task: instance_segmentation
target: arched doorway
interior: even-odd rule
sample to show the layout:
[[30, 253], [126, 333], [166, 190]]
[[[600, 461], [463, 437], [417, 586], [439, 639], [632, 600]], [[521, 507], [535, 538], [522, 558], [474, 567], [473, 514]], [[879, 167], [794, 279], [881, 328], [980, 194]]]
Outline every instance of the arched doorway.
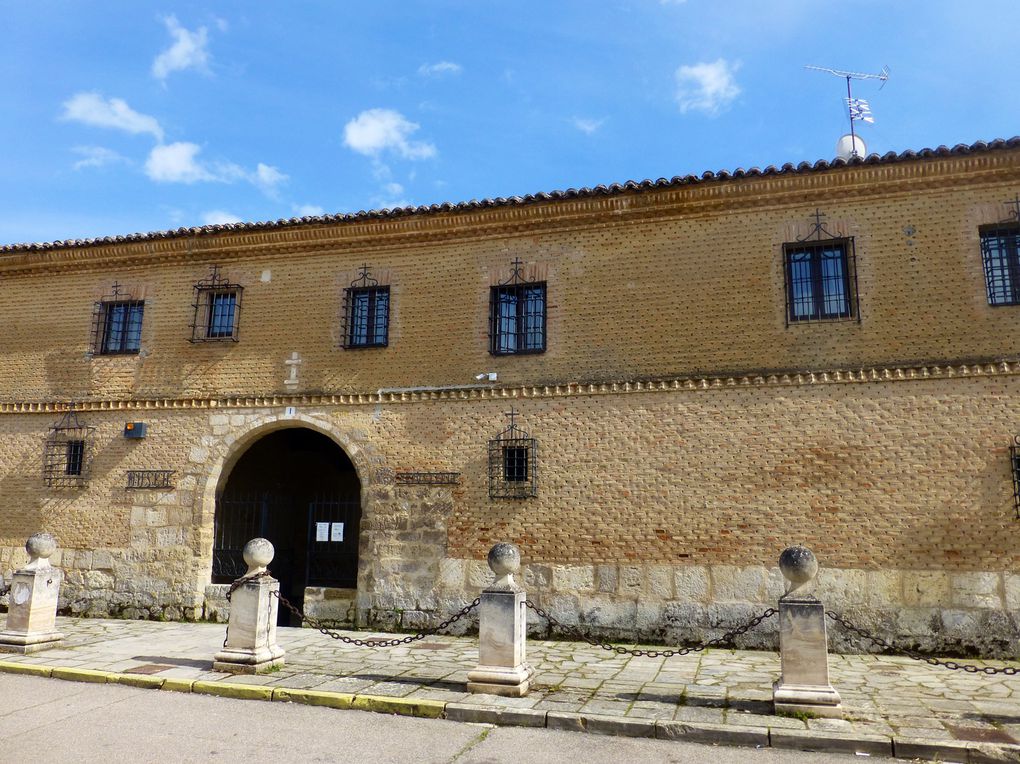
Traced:
[[[357, 580], [359, 531], [361, 510], [360, 485], [355, 468], [345, 452], [330, 438], [309, 428], [295, 427], [275, 431], [254, 442], [240, 457], [217, 490], [215, 510], [212, 583], [230, 583], [247, 571], [242, 558], [243, 545], [253, 537], [266, 537], [276, 546], [276, 556], [269, 569], [281, 583], [281, 593], [297, 606], [302, 607], [305, 586], [356, 588]], [[282, 607], [280, 624], [291, 622]]]

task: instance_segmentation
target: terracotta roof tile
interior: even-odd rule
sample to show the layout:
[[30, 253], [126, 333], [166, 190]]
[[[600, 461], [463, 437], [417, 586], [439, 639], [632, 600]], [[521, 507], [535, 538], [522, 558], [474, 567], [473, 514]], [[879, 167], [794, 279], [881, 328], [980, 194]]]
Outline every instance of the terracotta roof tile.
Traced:
[[1020, 147], [1020, 135], [1011, 138], [955, 145], [904, 151], [900, 153], [890, 152], [880, 156], [875, 152], [863, 158], [824, 160], [814, 162], [786, 163], [779, 167], [770, 165], [762, 169], [756, 167], [704, 172], [700, 175], [689, 175], [602, 185], [508, 197], [501, 197], [454, 203], [446, 202], [437, 204], [280, 219], [273, 221], [219, 224], [87, 239], [60, 240], [51, 242], [0, 245], [0, 253], [5, 253], [87, 247], [237, 231], [261, 231], [310, 224], [358, 222], [368, 220], [531, 204], [548, 201], [612, 195], [628, 192], [668, 188], [714, 181], [817, 172], [849, 166], [881, 164], [999, 150]]

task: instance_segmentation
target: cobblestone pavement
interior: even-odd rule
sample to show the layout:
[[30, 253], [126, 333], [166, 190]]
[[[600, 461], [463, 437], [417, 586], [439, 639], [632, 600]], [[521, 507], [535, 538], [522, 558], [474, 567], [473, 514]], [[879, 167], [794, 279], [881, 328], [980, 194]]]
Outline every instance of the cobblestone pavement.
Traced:
[[[771, 685], [780, 673], [778, 653], [758, 651], [715, 649], [680, 657], [660, 658], [620, 656], [583, 643], [528, 640], [528, 661], [537, 669], [532, 691], [523, 699], [466, 693], [467, 672], [477, 664], [476, 638], [438, 636], [395, 648], [356, 647], [339, 643], [311, 629], [279, 628], [278, 641], [286, 651], [286, 666], [272, 673], [248, 677], [212, 671], [212, 656], [223, 644], [225, 625], [61, 618], [57, 626], [66, 635], [62, 646], [28, 656], [0, 655], [2, 662], [79, 668], [178, 679], [215, 681], [475, 705], [484, 708], [566, 712], [637, 720], [651, 719], [769, 730], [774, 744], [785, 730], [805, 732], [796, 738], [809, 741], [814, 730], [821, 739], [874, 736], [916, 742], [920, 753], [926, 750], [921, 744], [942, 743], [942, 759], [964, 761], [945, 754], [957, 747], [962, 753], [971, 743], [1016, 744], [1020, 741], [1020, 677], [975, 675], [932, 666], [897, 656], [829, 655], [830, 679], [842, 697], [846, 720], [778, 717], [771, 713]], [[1009, 758], [988, 760], [1020, 760], [1020, 746], [995, 749]], [[346, 632], [362, 639], [391, 637], [384, 633]], [[999, 661], [966, 661], [980, 665], [1007, 665]]]

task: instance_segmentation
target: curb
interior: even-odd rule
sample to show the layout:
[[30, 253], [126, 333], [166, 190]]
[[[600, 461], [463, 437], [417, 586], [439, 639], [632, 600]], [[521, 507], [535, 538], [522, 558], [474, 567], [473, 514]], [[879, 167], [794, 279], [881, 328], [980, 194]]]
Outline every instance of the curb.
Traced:
[[298, 703], [344, 710], [354, 710], [502, 726], [533, 727], [627, 737], [653, 738], [714, 745], [763, 747], [816, 752], [830, 752], [964, 762], [976, 764], [987, 762], [1020, 762], [1020, 745], [933, 740], [794, 729], [632, 718], [608, 715], [480, 706], [462, 703], [357, 694], [202, 680], [169, 678], [78, 668], [0, 661], [0, 672], [82, 682], [116, 684], [136, 688], [202, 694], [235, 699]]

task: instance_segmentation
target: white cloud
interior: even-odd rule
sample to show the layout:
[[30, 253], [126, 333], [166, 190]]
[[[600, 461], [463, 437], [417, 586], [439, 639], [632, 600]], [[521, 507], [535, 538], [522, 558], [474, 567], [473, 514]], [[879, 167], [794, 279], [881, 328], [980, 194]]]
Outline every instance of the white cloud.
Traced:
[[605, 118], [597, 119], [574, 117], [572, 119], [572, 123], [576, 129], [590, 135], [596, 132], [605, 122]]
[[133, 134], [149, 133], [159, 141], [162, 141], [164, 133], [159, 123], [154, 117], [134, 111], [124, 100], [116, 98], [105, 99], [99, 94], [82, 92], [75, 95], [63, 104], [64, 108], [62, 119], [80, 122], [87, 125], [117, 129]]
[[206, 27], [200, 27], [193, 32], [181, 26], [175, 16], [171, 15], [163, 19], [168, 31], [173, 39], [173, 43], [156, 57], [152, 65], [152, 75], [163, 81], [171, 72], [192, 69], [206, 71], [209, 58], [207, 48], [208, 36]]
[[280, 171], [276, 168], [259, 162], [255, 171], [250, 178], [251, 182], [268, 195], [273, 196], [276, 192], [276, 187], [288, 180], [288, 176]]
[[83, 157], [73, 164], [73, 169], [78, 170], [89, 167], [101, 167], [110, 164], [121, 162], [127, 162], [128, 160], [117, 152], [107, 148], [98, 146], [76, 146], [71, 150], [76, 154]]
[[448, 61], [440, 61], [433, 64], [422, 64], [417, 71], [420, 76], [431, 76], [456, 75], [462, 73], [462, 68], [459, 64]]
[[392, 197], [398, 197], [404, 193], [404, 187], [399, 183], [395, 182], [385, 183], [384, 190], [386, 194]]
[[259, 162], [254, 171], [248, 171], [233, 162], [203, 162], [199, 157], [201, 146], [188, 142], [176, 142], [168, 145], [160, 145], [153, 148], [145, 164], [145, 172], [152, 181], [191, 184], [197, 182], [220, 182], [224, 183], [249, 182], [274, 199], [277, 186], [287, 180], [288, 176], [274, 167]]
[[325, 210], [320, 206], [308, 204], [302, 205], [293, 205], [292, 208], [295, 214], [301, 217], [321, 216], [325, 214]]
[[202, 218], [204, 225], [217, 225], [242, 222], [241, 218], [229, 212], [222, 210], [212, 210], [203, 214]]
[[728, 62], [721, 57], [714, 62], [680, 66], [676, 71], [675, 76], [677, 85], [676, 98], [682, 114], [696, 109], [710, 115], [716, 115], [740, 94], [741, 90], [733, 78], [740, 66], [739, 62]]
[[403, 158], [414, 160], [430, 158], [436, 155], [436, 148], [432, 143], [410, 141], [409, 137], [420, 128], [418, 124], [411, 122], [395, 110], [377, 108], [364, 111], [345, 125], [344, 132], [344, 144], [356, 152], [369, 156], [377, 157], [384, 152], [389, 151]]
[[145, 164], [145, 172], [150, 179], [159, 182], [176, 182], [189, 184], [200, 181], [211, 181], [220, 179], [198, 162], [197, 156], [201, 149], [197, 144], [185, 142], [177, 142], [171, 144], [157, 146], [153, 148]]

